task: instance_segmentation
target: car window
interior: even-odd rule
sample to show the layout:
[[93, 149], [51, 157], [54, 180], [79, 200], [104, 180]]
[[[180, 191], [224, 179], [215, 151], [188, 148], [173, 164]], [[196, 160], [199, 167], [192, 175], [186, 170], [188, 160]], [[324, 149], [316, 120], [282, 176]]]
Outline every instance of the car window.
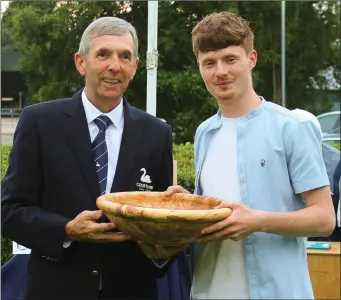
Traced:
[[340, 115], [335, 114], [333, 115], [328, 115], [318, 118], [319, 122], [320, 122], [321, 128], [323, 133], [329, 133], [335, 129], [340, 126]]

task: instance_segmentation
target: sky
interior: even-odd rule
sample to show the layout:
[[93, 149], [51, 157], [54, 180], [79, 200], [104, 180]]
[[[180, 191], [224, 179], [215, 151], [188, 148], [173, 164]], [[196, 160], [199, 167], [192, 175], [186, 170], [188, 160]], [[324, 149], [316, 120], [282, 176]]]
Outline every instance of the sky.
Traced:
[[9, 1], [1, 1], [1, 10], [2, 14], [4, 10], [5, 11], [9, 3]]

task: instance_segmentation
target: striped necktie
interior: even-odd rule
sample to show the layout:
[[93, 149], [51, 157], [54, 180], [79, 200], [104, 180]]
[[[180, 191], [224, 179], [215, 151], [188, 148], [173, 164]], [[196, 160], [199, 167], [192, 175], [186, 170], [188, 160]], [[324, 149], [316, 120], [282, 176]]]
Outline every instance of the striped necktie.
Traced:
[[108, 167], [108, 151], [106, 142], [105, 137], [106, 130], [110, 124], [112, 124], [110, 118], [104, 115], [101, 115], [94, 120], [99, 129], [99, 131], [92, 144], [93, 151], [94, 155], [94, 160], [96, 168], [99, 186], [101, 195], [105, 194], [106, 190], [107, 183]]

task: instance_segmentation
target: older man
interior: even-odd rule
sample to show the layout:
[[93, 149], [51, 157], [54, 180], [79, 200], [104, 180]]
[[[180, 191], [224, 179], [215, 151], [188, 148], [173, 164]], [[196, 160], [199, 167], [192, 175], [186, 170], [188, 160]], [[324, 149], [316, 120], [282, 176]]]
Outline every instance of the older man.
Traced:
[[157, 299], [157, 279], [167, 271], [167, 261], [153, 261], [147, 257], [166, 259], [177, 252], [163, 247], [146, 247], [130, 240], [128, 236], [116, 230], [115, 225], [106, 221], [96, 206], [96, 198], [103, 193], [140, 190], [141, 169], [148, 174], [152, 184], [148, 185], [148, 190], [163, 191], [172, 183], [172, 138], [170, 126], [156, 118], [129, 105], [123, 94], [134, 77], [138, 64], [138, 41], [135, 29], [129, 22], [113, 17], [103, 17], [92, 22], [83, 33], [75, 60], [77, 70], [85, 80], [85, 87], [70, 98], [51, 101], [27, 107], [23, 111], [15, 135], [7, 173], [2, 184], [2, 231], [4, 235], [32, 250], [27, 267], [27, 281], [24, 300], [107, 299]]

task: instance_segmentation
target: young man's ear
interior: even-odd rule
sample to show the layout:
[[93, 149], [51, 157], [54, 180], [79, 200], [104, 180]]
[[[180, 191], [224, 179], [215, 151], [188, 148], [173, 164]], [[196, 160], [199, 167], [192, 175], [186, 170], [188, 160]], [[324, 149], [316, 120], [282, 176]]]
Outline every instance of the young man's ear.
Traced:
[[257, 61], [257, 52], [254, 50], [252, 50], [249, 55], [250, 63], [249, 67], [251, 68], [249, 69], [253, 69], [256, 65]]
[[76, 68], [81, 75], [81, 76], [85, 76], [85, 62], [81, 55], [77, 52], [74, 56], [74, 59]]

